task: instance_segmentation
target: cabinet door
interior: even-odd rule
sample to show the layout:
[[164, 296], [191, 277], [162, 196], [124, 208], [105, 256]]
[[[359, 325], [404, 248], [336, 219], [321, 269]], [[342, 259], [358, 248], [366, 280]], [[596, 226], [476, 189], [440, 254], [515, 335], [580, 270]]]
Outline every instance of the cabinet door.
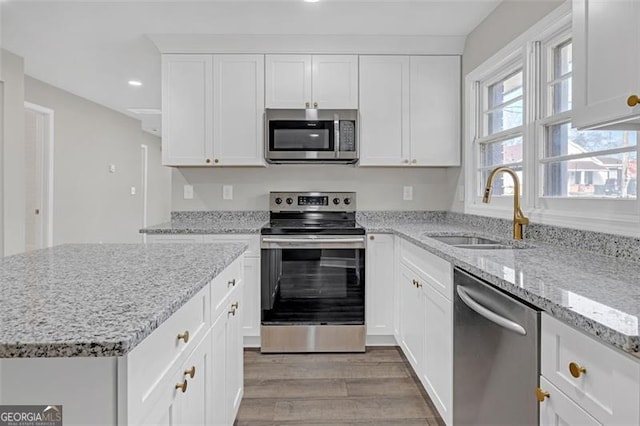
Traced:
[[264, 149], [263, 142], [264, 128], [263, 124], [264, 106], [264, 55], [214, 55], [213, 60], [213, 75], [214, 131], [213, 148], [214, 164], [221, 165], [264, 165]]
[[559, 426], [570, 425], [593, 426], [602, 425], [598, 422], [568, 397], [555, 387], [542, 376], [540, 378], [540, 388], [545, 392], [549, 393], [549, 397], [540, 403], [540, 415], [539, 424], [542, 426]]
[[261, 320], [260, 301], [260, 257], [245, 257], [243, 293], [244, 308], [242, 312], [243, 325], [242, 326], [244, 336], [260, 336], [260, 324]]
[[366, 259], [366, 319], [367, 335], [393, 335], [393, 311], [395, 291], [394, 279], [395, 275], [392, 261], [394, 257], [394, 236], [387, 234], [371, 234], [367, 242]]
[[400, 321], [401, 347], [405, 355], [414, 369], [416, 375], [421, 376], [422, 365], [424, 357], [425, 323], [425, 309], [423, 292], [418, 289], [414, 283], [416, 280], [416, 274], [403, 264], [400, 264], [400, 303], [399, 307], [400, 311]]
[[163, 130], [162, 145], [163, 164], [174, 166], [190, 166], [210, 164], [213, 155], [212, 146], [212, 55], [162, 55], [162, 126]]
[[573, 125], [582, 128], [628, 118], [640, 114], [640, 107], [630, 108], [626, 102], [628, 97], [633, 94], [640, 95], [640, 29], [638, 25], [640, 14], [640, 3], [636, 0], [573, 0], [573, 7], [573, 110]]
[[229, 388], [228, 381], [228, 373], [226, 368], [227, 358], [227, 342], [228, 314], [225, 309], [214, 322], [211, 331], [211, 372], [210, 377], [212, 385], [211, 388], [211, 396], [209, 399], [209, 415], [207, 424], [216, 425], [228, 425], [232, 423], [228, 419], [230, 415], [230, 411], [227, 406], [227, 393]]
[[203, 425], [208, 423], [210, 406], [208, 398], [211, 394], [212, 383], [211, 378], [211, 332], [208, 332], [204, 339], [198, 346], [183, 365], [182, 370], [183, 377], [187, 382], [187, 388], [182, 399], [180, 409], [181, 424], [186, 425]]
[[267, 55], [265, 59], [266, 65], [266, 85], [265, 89], [266, 103], [266, 108], [305, 108], [305, 105], [312, 102], [312, 59], [311, 55]]
[[460, 165], [460, 89], [461, 85], [460, 74], [460, 58], [456, 56], [411, 56], [410, 61], [410, 116], [411, 166], [455, 166]]
[[360, 56], [359, 79], [360, 145], [360, 166], [400, 166], [409, 164], [410, 123], [409, 118], [410, 96], [409, 77], [410, 79], [409, 56]]
[[312, 58], [312, 96], [313, 106], [322, 109], [358, 109], [358, 59], [357, 55], [314, 55]]
[[226, 359], [227, 379], [227, 404], [230, 414], [228, 418], [230, 424], [235, 420], [241, 401], [243, 394], [243, 349], [242, 326], [242, 314], [245, 308], [242, 296], [244, 283], [242, 283], [231, 298], [231, 303], [229, 320], [227, 328], [227, 339], [226, 343], [227, 353]]
[[424, 291], [426, 319], [424, 323], [425, 333], [425, 345], [423, 366], [421, 380], [426, 390], [441, 416], [447, 424], [452, 424], [452, 417], [453, 355], [453, 317], [452, 302], [444, 297], [429, 284], [425, 284], [420, 288]]

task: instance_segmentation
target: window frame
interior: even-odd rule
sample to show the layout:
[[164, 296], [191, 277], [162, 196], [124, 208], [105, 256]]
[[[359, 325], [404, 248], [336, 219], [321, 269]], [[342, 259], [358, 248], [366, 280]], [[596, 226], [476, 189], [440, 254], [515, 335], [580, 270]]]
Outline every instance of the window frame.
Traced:
[[[549, 46], [561, 44], [563, 39], [571, 38], [571, 2], [566, 2], [465, 76], [465, 153], [464, 172], [465, 192], [464, 213], [512, 219], [513, 215], [513, 200], [511, 196], [495, 197], [490, 204], [482, 204], [478, 189], [485, 184], [479, 181], [480, 157], [479, 141], [485, 141], [479, 121], [484, 111], [480, 107], [481, 95], [479, 82], [499, 81], [499, 76], [506, 76], [501, 71], [511, 63], [522, 61], [523, 70], [524, 120], [522, 128], [523, 146], [523, 194], [521, 202], [523, 211], [533, 222], [582, 229], [628, 235], [640, 236], [640, 197], [629, 199], [543, 197], [543, 159], [547, 127], [572, 120], [572, 110], [546, 116], [549, 107], [552, 100], [547, 79], [549, 67], [553, 66]], [[588, 156], [599, 155], [614, 150], [592, 152]], [[636, 145], [636, 153], [640, 155], [640, 144]], [[575, 109], [575, 93], [571, 107]], [[575, 58], [575, 44], [573, 50]]]

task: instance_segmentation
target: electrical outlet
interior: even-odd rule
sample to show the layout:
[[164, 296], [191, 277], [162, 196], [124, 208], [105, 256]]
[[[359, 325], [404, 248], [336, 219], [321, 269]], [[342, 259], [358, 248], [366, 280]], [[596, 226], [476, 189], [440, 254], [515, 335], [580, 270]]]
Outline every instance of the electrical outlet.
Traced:
[[414, 200], [413, 199], [413, 186], [404, 186], [403, 189], [403, 200], [408, 201]]
[[136, 188], [135, 186], [131, 186], [130, 190], [130, 194], [132, 195], [136, 195]]
[[116, 165], [114, 164], [109, 164], [109, 172], [111, 173], [115, 173], [116, 171]]
[[184, 185], [183, 190], [183, 198], [186, 199], [193, 199], [194, 195], [193, 185]]
[[463, 185], [459, 185], [458, 188], [458, 201], [460, 202], [464, 202], [465, 198], [465, 194], [464, 187]]
[[233, 198], [233, 186], [231, 185], [223, 185], [223, 199], [226, 200], [232, 200]]

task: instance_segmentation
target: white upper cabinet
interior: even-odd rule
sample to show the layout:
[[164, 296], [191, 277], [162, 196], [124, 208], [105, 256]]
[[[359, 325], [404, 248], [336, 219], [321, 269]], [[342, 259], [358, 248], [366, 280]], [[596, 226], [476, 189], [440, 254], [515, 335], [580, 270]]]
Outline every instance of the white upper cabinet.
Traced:
[[631, 95], [640, 96], [640, 16], [640, 3], [636, 0], [573, 0], [573, 55], [574, 59], [573, 76], [573, 126], [580, 128], [594, 128], [605, 125], [616, 129], [615, 122], [621, 122], [640, 117], [640, 106], [631, 107], [626, 103]]
[[411, 87], [410, 108], [410, 117], [411, 164], [422, 166], [455, 166], [460, 165], [460, 92], [461, 88], [460, 69], [460, 56], [415, 56], [410, 58], [410, 83]]
[[360, 56], [360, 143], [361, 149], [360, 166], [455, 166], [460, 164], [460, 60], [458, 56]]
[[263, 144], [264, 127], [263, 123], [264, 107], [264, 57], [260, 55], [214, 55], [213, 60], [213, 77], [214, 81], [213, 98], [213, 111], [214, 115], [213, 128], [214, 139], [213, 148], [214, 162], [216, 158], [219, 165], [264, 165]]
[[209, 55], [162, 55], [162, 109], [163, 113], [162, 124], [162, 156], [164, 165], [180, 166], [205, 165], [206, 160], [213, 156], [212, 139], [213, 116], [210, 114], [213, 100], [211, 86], [213, 81], [212, 76], [213, 58]]
[[358, 59], [356, 55], [266, 55], [266, 84], [265, 91], [267, 108], [295, 109], [304, 108], [339, 109], [358, 109]]
[[187, 55], [177, 54], [162, 56], [163, 84], [162, 90], [163, 106], [163, 164], [171, 166], [215, 166], [234, 165], [241, 166], [264, 165], [263, 142], [264, 76], [264, 55]]
[[360, 104], [359, 110], [360, 130], [360, 166], [393, 166], [408, 165], [410, 124], [409, 118], [410, 96], [410, 88], [409, 84], [410, 72], [409, 56], [360, 56], [359, 90]]

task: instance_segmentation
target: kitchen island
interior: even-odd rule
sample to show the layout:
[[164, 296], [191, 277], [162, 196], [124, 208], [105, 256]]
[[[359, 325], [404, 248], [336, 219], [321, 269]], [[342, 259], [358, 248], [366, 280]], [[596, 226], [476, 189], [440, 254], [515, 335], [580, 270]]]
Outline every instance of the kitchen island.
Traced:
[[233, 362], [234, 372], [225, 374], [228, 358], [242, 357], [238, 325], [242, 304], [236, 297], [241, 294], [244, 244], [227, 243], [223, 244], [119, 244], [115, 245], [81, 244], [64, 245], [4, 258], [0, 264], [0, 404], [59, 405], [64, 406], [64, 424], [132, 424], [170, 421], [187, 422], [194, 419], [211, 420], [217, 414], [225, 425], [234, 412], [225, 403], [218, 407], [209, 407], [203, 399], [195, 417], [188, 417], [197, 405], [199, 395], [209, 395], [214, 387], [230, 392], [221, 399], [238, 404], [242, 394], [241, 363]]

